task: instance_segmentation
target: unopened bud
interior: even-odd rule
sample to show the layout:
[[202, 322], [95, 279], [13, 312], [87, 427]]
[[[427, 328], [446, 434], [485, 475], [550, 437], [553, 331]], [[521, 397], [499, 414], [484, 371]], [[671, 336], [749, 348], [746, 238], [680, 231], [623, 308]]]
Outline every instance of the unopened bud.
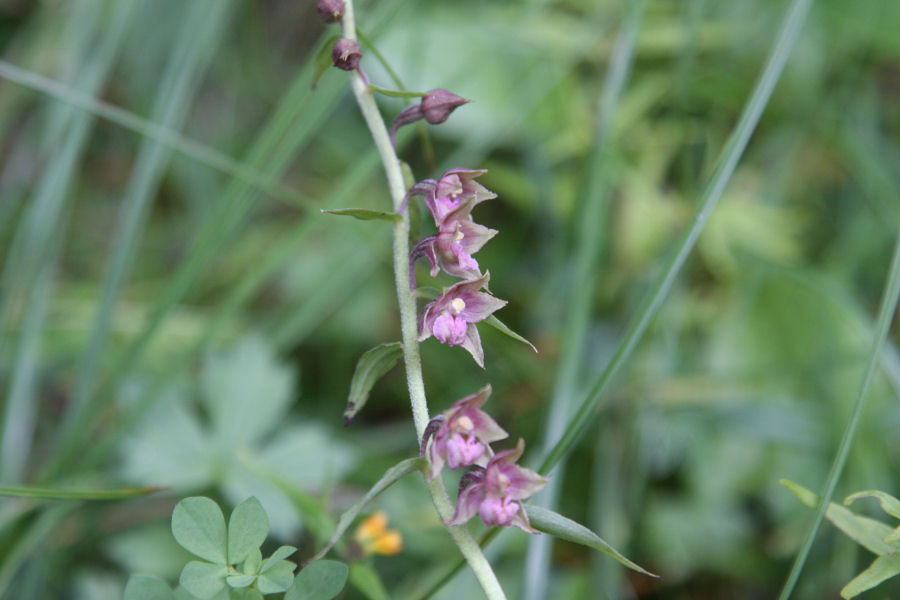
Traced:
[[318, 0], [316, 7], [317, 10], [322, 19], [327, 23], [337, 22], [341, 19], [344, 9], [344, 0]]
[[332, 51], [332, 57], [334, 65], [342, 70], [349, 71], [357, 69], [362, 55], [359, 46], [355, 41], [342, 37], [336, 41]]
[[438, 88], [430, 91], [426, 95], [422, 100], [420, 106], [424, 117], [427, 122], [431, 124], [438, 124], [443, 123], [456, 108], [468, 102], [469, 101], [447, 90]]

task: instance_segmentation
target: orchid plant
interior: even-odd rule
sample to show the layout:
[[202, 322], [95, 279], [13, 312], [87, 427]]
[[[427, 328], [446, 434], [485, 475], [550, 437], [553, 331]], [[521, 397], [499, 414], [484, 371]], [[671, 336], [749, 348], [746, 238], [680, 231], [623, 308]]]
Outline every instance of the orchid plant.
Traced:
[[[489, 599], [498, 600], [506, 597], [489, 562], [465, 525], [477, 514], [487, 526], [515, 526], [531, 534], [542, 531], [600, 548], [630, 567], [643, 571], [602, 542], [590, 531], [544, 508], [530, 514], [525, 502], [549, 481], [546, 476], [517, 464], [525, 449], [521, 437], [514, 448], [494, 452], [490, 445], [508, 438], [508, 434], [482, 407], [492, 392], [490, 384], [456, 402], [432, 419], [426, 399], [419, 344], [433, 337], [446, 346], [462, 346], [483, 369], [485, 358], [478, 327], [481, 323], [499, 324], [493, 314], [508, 303], [489, 292], [490, 275], [474, 256], [499, 232], [475, 221], [471, 213], [478, 204], [498, 197], [477, 180], [487, 172], [483, 169], [463, 167], [451, 168], [436, 179], [426, 178], [410, 186], [405, 183], [404, 166], [396, 152], [396, 136], [401, 127], [421, 120], [438, 126], [469, 101], [442, 87], [423, 92], [391, 91], [371, 84], [363, 69], [352, 0], [319, 0], [317, 8], [325, 23], [339, 22], [342, 32], [329, 51], [334, 66], [349, 73], [351, 87], [382, 160], [392, 199], [393, 213], [354, 208], [328, 211], [368, 220], [389, 220], [393, 227], [393, 262], [401, 325], [401, 341], [398, 345], [386, 344], [367, 352], [360, 360], [351, 388], [347, 420], [358, 412], [376, 378], [385, 373], [402, 355], [421, 457], [394, 467], [341, 521], [346, 523], [379, 491], [411, 470], [422, 471], [436, 511]], [[458, 280], [445, 288], [419, 312], [417, 305], [415, 263], [423, 257], [429, 262], [431, 278], [443, 273]], [[421, 196], [433, 220], [436, 232], [410, 244], [409, 204]], [[374, 93], [420, 98], [400, 112], [387, 127], [375, 102]], [[444, 467], [469, 469], [462, 476], [454, 509], [440, 476]], [[346, 528], [342, 527], [316, 558], [324, 556]], [[500, 324], [499, 328], [518, 340], [525, 340]]]

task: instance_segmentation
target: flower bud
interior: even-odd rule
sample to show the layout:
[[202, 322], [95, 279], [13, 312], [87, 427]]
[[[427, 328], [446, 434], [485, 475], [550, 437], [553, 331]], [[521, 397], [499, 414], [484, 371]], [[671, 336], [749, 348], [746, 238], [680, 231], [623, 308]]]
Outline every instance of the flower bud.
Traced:
[[332, 51], [332, 57], [334, 65], [342, 70], [349, 71], [357, 69], [362, 55], [359, 46], [355, 41], [342, 37], [336, 41]]
[[331, 23], [339, 21], [343, 15], [344, 7], [344, 0], [318, 0], [316, 8], [321, 18], [327, 23]]
[[469, 101], [447, 90], [438, 88], [430, 91], [427, 94], [422, 100], [420, 106], [424, 117], [427, 122], [431, 124], [439, 124], [444, 122], [455, 109]]

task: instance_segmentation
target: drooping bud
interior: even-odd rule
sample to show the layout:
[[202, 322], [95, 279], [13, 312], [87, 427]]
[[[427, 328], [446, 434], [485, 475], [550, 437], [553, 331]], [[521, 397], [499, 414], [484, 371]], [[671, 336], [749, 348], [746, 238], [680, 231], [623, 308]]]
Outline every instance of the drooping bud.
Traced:
[[422, 100], [420, 106], [425, 120], [431, 124], [439, 124], [444, 122], [457, 107], [469, 102], [469, 100], [463, 98], [447, 90], [438, 88], [427, 92], [427, 94]]
[[349, 71], [357, 69], [362, 55], [359, 45], [355, 41], [342, 37], [337, 40], [332, 50], [332, 57], [334, 66], [345, 71]]
[[327, 23], [331, 23], [339, 21], [343, 15], [344, 7], [344, 0], [318, 0], [316, 8], [321, 18]]

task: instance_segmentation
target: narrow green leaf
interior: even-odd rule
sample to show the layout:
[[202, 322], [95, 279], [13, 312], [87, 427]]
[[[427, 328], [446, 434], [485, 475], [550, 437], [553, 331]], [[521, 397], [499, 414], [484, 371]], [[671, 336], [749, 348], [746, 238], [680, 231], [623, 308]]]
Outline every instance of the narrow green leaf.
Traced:
[[865, 490], [850, 495], [843, 501], [844, 505], [848, 506], [858, 499], [863, 498], [874, 498], [878, 500], [883, 510], [890, 515], [896, 518], [900, 518], [900, 500], [891, 495], [879, 490]]
[[167, 583], [156, 577], [143, 575], [135, 575], [130, 577], [126, 586], [124, 593], [124, 600], [173, 600], [174, 596]]
[[391, 485], [406, 475], [416, 471], [425, 472], [428, 467], [428, 462], [420, 458], [409, 458], [388, 469], [385, 473], [365, 495], [341, 515], [335, 532], [322, 550], [310, 560], [316, 561], [324, 557], [350, 525], [363, 508], [375, 497]]
[[186, 590], [201, 600], [207, 600], [222, 590], [226, 585], [227, 567], [222, 564], [213, 564], [202, 561], [191, 561], [182, 570], [179, 581], [180, 585]]
[[348, 577], [348, 567], [344, 563], [328, 560], [320, 560], [311, 563], [302, 569], [295, 578], [293, 584], [285, 595], [284, 600], [330, 600], [339, 594], [344, 587]]
[[366, 221], [371, 220], [382, 220], [394, 223], [398, 222], [403, 218], [399, 214], [392, 212], [360, 208], [345, 208], [343, 209], [322, 209], [321, 212], [327, 214], [351, 216], [357, 219]]
[[219, 506], [211, 499], [204, 497], [190, 497], [184, 499], [177, 504], [173, 512], [171, 525], [173, 535], [178, 543], [190, 552], [201, 558], [223, 565], [227, 564], [227, 548], [225, 519]]
[[841, 598], [850, 599], [876, 586], [882, 582], [900, 573], [900, 555], [893, 556], [878, 556], [869, 567], [858, 575], [845, 586], [840, 592]]
[[296, 566], [293, 562], [282, 560], [271, 565], [260, 573], [257, 580], [257, 589], [264, 594], [279, 593], [287, 591], [290, 588], [294, 578], [294, 570]]
[[17, 497], [26, 497], [48, 499], [106, 500], [127, 498], [155, 493], [167, 488], [149, 486], [134, 488], [124, 488], [104, 490], [100, 489], [81, 489], [73, 488], [69, 489], [61, 488], [57, 489], [51, 488], [20, 486], [0, 486], [0, 496]]
[[[900, 549], [885, 542], [885, 538], [891, 534], [892, 528], [881, 522], [863, 516], [857, 515], [850, 510], [838, 504], [831, 502], [828, 507], [824, 516], [849, 537], [872, 552], [879, 555], [892, 555]], [[789, 489], [805, 504], [811, 508], [816, 508], [819, 502], [819, 495], [790, 480], [782, 479], [780, 483]]]
[[394, 342], [379, 345], [365, 352], [359, 360], [353, 375], [351, 382], [347, 405], [344, 414], [345, 425], [349, 424], [366, 404], [371, 390], [375, 383], [399, 362], [403, 352], [401, 342]]
[[256, 575], [238, 574], [240, 575], [230, 575], [226, 577], [226, 582], [229, 587], [234, 588], [245, 588], [251, 585], [256, 579]]
[[390, 97], [405, 98], [419, 98], [427, 96], [427, 92], [421, 92], [401, 90], [392, 90], [383, 88], [370, 83], [368, 87], [373, 91]]
[[524, 504], [527, 513], [532, 526], [536, 529], [562, 539], [587, 546], [600, 551], [610, 556], [623, 565], [631, 569], [657, 579], [659, 576], [649, 572], [628, 559], [588, 528], [551, 510], [535, 505]]
[[265, 559], [259, 568], [259, 571], [264, 571], [268, 569], [276, 563], [285, 559], [296, 552], [298, 549], [292, 546], [284, 545], [278, 548], [271, 556]]
[[228, 546], [227, 555], [229, 564], [236, 564], [246, 559], [250, 552], [260, 547], [267, 537], [269, 530], [269, 519], [260, 502], [254, 497], [249, 497], [235, 508], [230, 516], [227, 535], [228, 539]]
[[390, 600], [390, 597], [380, 577], [377, 572], [371, 565], [364, 563], [354, 563], [350, 568], [349, 575], [350, 583], [369, 600]]
[[325, 40], [315, 56], [314, 63], [313, 72], [311, 80], [311, 87], [314, 89], [322, 75], [333, 65], [332, 50], [335, 43], [340, 37], [338, 34], [334, 34]]
[[895, 544], [900, 542], [900, 526], [899, 526], [893, 530], [891, 534], [884, 538], [884, 542], [888, 544]]
[[532, 348], [536, 353], [538, 352], [537, 348], [528, 340], [511, 329], [492, 314], [482, 322], [496, 329], [507, 336], [525, 344]]

